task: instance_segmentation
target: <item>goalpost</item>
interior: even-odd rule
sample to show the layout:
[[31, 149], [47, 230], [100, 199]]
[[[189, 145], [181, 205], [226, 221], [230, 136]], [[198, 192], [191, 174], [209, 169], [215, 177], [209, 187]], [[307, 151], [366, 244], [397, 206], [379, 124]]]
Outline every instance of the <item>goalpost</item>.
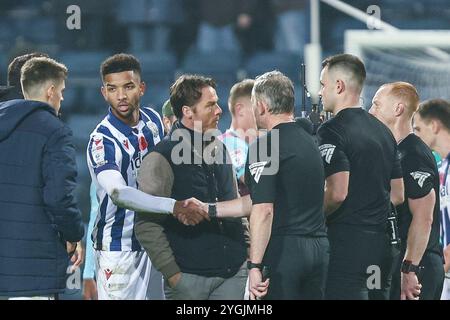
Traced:
[[383, 21], [374, 15], [370, 15], [340, 0], [311, 0], [311, 43], [306, 46], [304, 54], [307, 67], [306, 81], [313, 100], [318, 101], [317, 95], [321, 65], [320, 24], [320, 4], [325, 4], [373, 27], [380, 30], [350, 30], [345, 32], [345, 52], [357, 55], [364, 61], [367, 69], [367, 80], [363, 94], [364, 106], [369, 109], [374, 94], [378, 87], [384, 83], [396, 81], [407, 81], [416, 86], [422, 100], [433, 98], [441, 98], [450, 99], [450, 30], [401, 30]]
[[427, 99], [436, 98], [450, 99], [450, 30], [406, 30], [382, 31], [360, 30], [350, 30], [345, 32], [345, 51], [358, 56], [364, 61], [367, 71], [367, 78], [363, 95], [365, 108], [370, 108], [372, 98], [379, 87], [386, 82], [403, 81], [409, 82], [417, 88], [422, 101]]

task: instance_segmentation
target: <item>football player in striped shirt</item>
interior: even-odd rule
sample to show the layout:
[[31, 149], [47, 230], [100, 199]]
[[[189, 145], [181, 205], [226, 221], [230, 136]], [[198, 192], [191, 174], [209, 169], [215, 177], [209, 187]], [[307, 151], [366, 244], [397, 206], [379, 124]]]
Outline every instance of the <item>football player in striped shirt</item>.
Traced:
[[135, 210], [166, 214], [170, 214], [182, 207], [175, 200], [147, 195], [137, 189], [136, 176], [142, 160], [164, 136], [163, 125], [160, 117], [153, 109], [140, 107], [140, 100], [145, 91], [145, 84], [141, 78], [141, 67], [139, 62], [134, 56], [126, 54], [118, 54], [106, 59], [101, 66], [101, 72], [103, 84], [101, 91], [110, 108], [107, 116], [102, 120], [91, 134], [87, 152], [87, 160], [90, 173], [96, 188], [99, 208], [92, 235], [94, 245], [98, 295], [98, 299], [163, 299], [161, 274], [154, 269], [146, 253], [137, 240], [134, 231]]

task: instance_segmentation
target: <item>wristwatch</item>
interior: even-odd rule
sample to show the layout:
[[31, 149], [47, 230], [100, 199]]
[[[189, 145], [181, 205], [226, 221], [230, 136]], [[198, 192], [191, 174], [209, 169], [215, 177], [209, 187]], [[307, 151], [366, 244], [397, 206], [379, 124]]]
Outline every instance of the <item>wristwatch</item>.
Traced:
[[408, 260], [404, 260], [402, 263], [401, 268], [401, 272], [407, 274], [411, 272], [415, 273], [417, 277], [419, 277], [421, 272], [422, 272], [423, 268], [422, 266], [412, 264], [412, 261]]
[[247, 261], [247, 269], [249, 270], [255, 268], [260, 269], [258, 270], [262, 270], [263, 268], [263, 264], [261, 263], [254, 263], [250, 261]]
[[213, 217], [217, 217], [217, 204], [215, 203], [209, 203], [208, 206], [208, 214], [209, 216], [215, 218]]

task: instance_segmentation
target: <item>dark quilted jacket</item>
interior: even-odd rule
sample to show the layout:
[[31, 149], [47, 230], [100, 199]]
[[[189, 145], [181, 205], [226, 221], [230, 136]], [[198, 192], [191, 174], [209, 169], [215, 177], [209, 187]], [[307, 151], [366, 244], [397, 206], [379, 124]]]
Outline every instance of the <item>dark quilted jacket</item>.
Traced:
[[12, 100], [0, 104], [0, 296], [31, 296], [55, 294], [63, 291], [66, 286], [66, 273], [68, 265], [68, 256], [65, 249], [65, 241], [77, 242], [82, 238], [84, 232], [80, 213], [76, 205], [74, 194], [76, 183], [75, 151], [71, 141], [72, 134], [70, 129], [56, 116], [53, 108], [42, 102], [19, 100]]

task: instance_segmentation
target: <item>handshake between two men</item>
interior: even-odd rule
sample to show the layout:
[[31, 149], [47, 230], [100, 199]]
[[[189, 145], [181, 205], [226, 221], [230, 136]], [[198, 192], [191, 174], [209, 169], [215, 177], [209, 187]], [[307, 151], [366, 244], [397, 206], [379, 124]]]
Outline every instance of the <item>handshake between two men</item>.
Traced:
[[194, 226], [200, 223], [205, 220], [210, 221], [211, 216], [215, 215], [209, 210], [210, 205], [199, 200], [195, 198], [191, 198], [183, 201], [176, 201], [173, 211], [173, 215], [182, 223], [187, 226]]
[[220, 202], [212, 204], [204, 203], [196, 198], [192, 198], [182, 201], [176, 201], [173, 211], [173, 215], [183, 224], [193, 226], [205, 220], [210, 221], [211, 218], [237, 218], [250, 216], [252, 209], [252, 202], [250, 196], [246, 194], [246, 196], [227, 201]]

